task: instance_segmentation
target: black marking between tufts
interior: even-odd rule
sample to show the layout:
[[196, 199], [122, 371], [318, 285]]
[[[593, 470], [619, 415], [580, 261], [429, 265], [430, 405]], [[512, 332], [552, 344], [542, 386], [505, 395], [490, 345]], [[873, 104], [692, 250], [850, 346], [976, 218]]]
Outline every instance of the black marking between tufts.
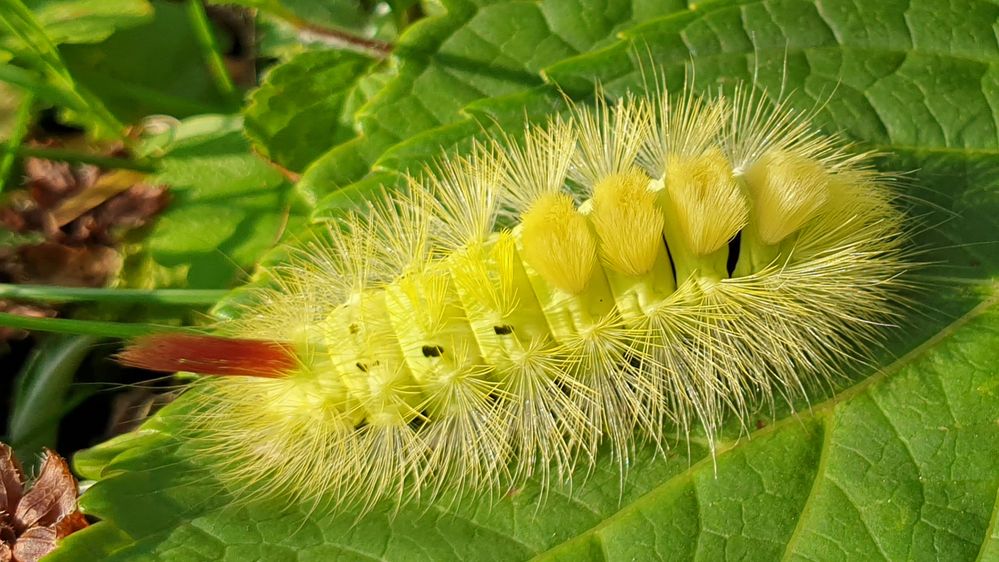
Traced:
[[435, 357], [440, 357], [444, 352], [444, 347], [437, 345], [423, 345], [422, 350], [423, 356], [428, 358]]
[[359, 370], [363, 372], [367, 372], [368, 370], [368, 365], [364, 363], [360, 362], [355, 363], [355, 365]]
[[674, 282], [674, 286], [678, 285], [677, 274], [675, 264], [665, 234], [663, 234], [662, 238], [667, 254], [668, 259], [670, 266], [672, 275]]
[[738, 263], [741, 251], [741, 236], [742, 232], [741, 230], [728, 242], [728, 254], [726, 268], [729, 278], [731, 278]]
[[627, 365], [628, 366], [624, 368], [629, 368], [636, 372], [641, 371], [643, 363], [639, 357], [632, 353], [626, 351], [622, 357]]
[[561, 378], [556, 378], [553, 382], [562, 393], [564, 395], [568, 397], [572, 397], [572, 391], [569, 384], [565, 380]]
[[512, 334], [514, 330], [513, 326], [509, 325], [497, 325], [493, 327], [493, 328], [496, 335], [508, 335]]
[[424, 427], [430, 420], [430, 416], [427, 410], [423, 409], [408, 423], [409, 427], [415, 431], [418, 431]]

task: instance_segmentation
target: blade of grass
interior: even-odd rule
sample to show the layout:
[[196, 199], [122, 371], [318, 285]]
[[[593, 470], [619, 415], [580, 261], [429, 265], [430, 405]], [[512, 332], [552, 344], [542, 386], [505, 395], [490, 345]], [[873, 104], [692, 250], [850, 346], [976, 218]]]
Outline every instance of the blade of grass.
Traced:
[[10, 64], [0, 64], [0, 81], [20, 87], [35, 94], [39, 98], [51, 103], [73, 108], [78, 104], [78, 100], [61, 89], [53, 86], [33, 72]]
[[4, 153], [0, 155], [0, 193], [3, 192], [15, 159], [15, 152], [25, 138], [31, 119], [31, 111], [34, 101], [34, 94], [29, 91], [24, 91], [21, 100], [9, 138], [3, 147]]
[[161, 325], [138, 323], [126, 323], [56, 318], [42, 318], [22, 316], [4, 312], [0, 312], [0, 326], [26, 330], [127, 339], [155, 333], [172, 332], [186, 332], [201, 333], [202, 331], [194, 328], [166, 326]]
[[21, 299], [42, 302], [62, 303], [67, 302], [93, 302], [123, 304], [139, 304], [202, 307], [212, 306], [229, 292], [225, 290], [158, 289], [149, 290], [139, 289], [91, 288], [59, 287], [52, 286], [5, 284], [0, 283], [0, 298]]
[[43, 447], [55, 447], [67, 392], [80, 365], [100, 338], [80, 335], [56, 335], [44, 339], [34, 350], [15, 380], [15, 392], [12, 411], [9, 420], [9, 432], [7, 439], [23, 460], [34, 460]]
[[158, 169], [156, 163], [140, 160], [133, 160], [122, 158], [109, 157], [63, 149], [20, 146], [11, 146], [0, 147], [5, 157], [16, 155], [22, 157], [32, 157], [66, 162], [92, 164], [105, 169], [125, 169], [148, 173], [155, 173]]
[[35, 62], [39, 70], [45, 74], [49, 82], [74, 102], [67, 107], [88, 115], [101, 130], [122, 139], [124, 128], [97, 97], [77, 85], [65, 64], [55, 45], [35, 18], [32, 12], [19, 0], [0, 0], [0, 21], [7, 29], [27, 50], [22, 52], [18, 50], [17, 55], [27, 61]]
[[215, 81], [217, 89], [223, 94], [234, 109], [238, 107], [241, 101], [241, 96], [230, 76], [220, 53], [212, 28], [201, 0], [187, 0], [187, 12], [198, 44], [209, 70]]

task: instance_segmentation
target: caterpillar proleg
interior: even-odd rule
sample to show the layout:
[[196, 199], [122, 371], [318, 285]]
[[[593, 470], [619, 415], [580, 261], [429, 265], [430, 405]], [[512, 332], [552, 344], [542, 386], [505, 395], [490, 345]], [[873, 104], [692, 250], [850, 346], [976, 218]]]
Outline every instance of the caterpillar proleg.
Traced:
[[370, 202], [368, 212], [350, 215], [278, 271], [276, 287], [258, 291], [255, 303], [240, 320], [220, 326], [219, 338], [156, 336], [136, 341], [122, 356], [129, 364], [233, 376], [204, 377], [196, 394], [195, 439], [222, 478], [238, 489], [257, 487], [290, 498], [330, 497], [337, 506], [503, 491], [530, 477], [561, 482], [596, 462], [598, 449], [607, 446], [623, 468], [637, 439], [662, 446], [700, 425], [712, 445], [725, 417], [745, 419], [754, 409], [805, 397], [879, 344], [894, 316], [905, 261], [905, 221], [887, 177], [872, 168], [869, 154], [852, 154], [840, 139], [819, 134], [808, 115], [740, 89], [731, 95], [671, 95], [661, 88], [650, 95], [572, 107], [569, 116], [526, 128], [522, 144], [498, 140], [477, 145], [469, 155], [444, 159], [437, 170], [409, 180], [408, 189]]

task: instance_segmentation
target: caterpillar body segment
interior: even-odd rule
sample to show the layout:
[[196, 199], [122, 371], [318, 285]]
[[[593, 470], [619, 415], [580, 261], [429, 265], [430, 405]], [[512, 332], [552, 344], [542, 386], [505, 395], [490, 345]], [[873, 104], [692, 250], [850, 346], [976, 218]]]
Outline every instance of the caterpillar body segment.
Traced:
[[257, 303], [222, 332], [235, 338], [276, 340], [295, 351], [295, 366], [278, 377], [212, 377], [201, 382], [195, 442], [218, 461], [218, 473], [233, 485], [291, 497], [328, 497], [341, 507], [466, 492], [500, 492], [529, 477], [564, 482], [594, 459], [605, 442], [623, 467], [639, 438], [667, 447], [666, 435], [702, 426], [712, 444], [725, 415], [743, 419], [756, 408], [803, 397], [879, 342], [893, 314], [899, 276], [905, 269], [903, 219], [885, 179], [831, 138], [817, 135], [805, 116], [770, 106], [741, 90], [731, 98], [657, 95], [574, 109], [571, 117], [528, 129], [522, 145], [479, 145], [471, 156], [451, 159], [425, 179], [413, 179], [406, 194], [387, 196], [304, 250], [280, 273], [279, 288], [259, 292]]

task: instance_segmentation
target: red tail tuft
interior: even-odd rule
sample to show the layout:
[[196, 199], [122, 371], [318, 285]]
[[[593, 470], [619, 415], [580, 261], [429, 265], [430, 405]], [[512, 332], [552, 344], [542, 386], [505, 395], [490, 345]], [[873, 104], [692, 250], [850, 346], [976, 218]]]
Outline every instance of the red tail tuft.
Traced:
[[269, 378], [280, 377], [293, 370], [297, 365], [293, 351], [288, 345], [272, 341], [228, 338], [203, 335], [177, 334], [157, 334], [134, 339], [118, 357], [119, 362], [125, 365], [163, 372], [188, 371], [203, 374], [229, 376], [251, 376]]

